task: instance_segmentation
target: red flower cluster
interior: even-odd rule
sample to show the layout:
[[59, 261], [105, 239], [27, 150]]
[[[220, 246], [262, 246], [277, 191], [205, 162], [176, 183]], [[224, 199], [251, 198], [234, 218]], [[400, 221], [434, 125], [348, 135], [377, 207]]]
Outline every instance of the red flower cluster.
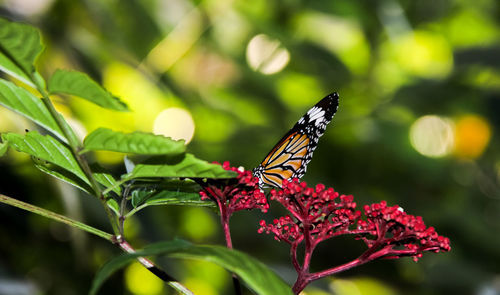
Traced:
[[382, 202], [364, 206], [364, 210], [367, 220], [361, 220], [357, 221], [358, 231], [366, 233], [360, 237], [370, 249], [377, 245], [380, 249], [375, 254], [380, 257], [389, 258], [398, 258], [402, 256], [412, 256], [416, 262], [422, 255], [422, 251], [445, 252], [450, 251], [449, 239], [443, 236], [439, 236], [433, 227], [426, 227], [421, 217], [406, 214], [402, 208], [396, 205], [389, 208], [384, 200]]
[[307, 187], [305, 182], [299, 183], [297, 178], [290, 182], [283, 180], [283, 190], [278, 191], [274, 190], [271, 191], [271, 200], [275, 200], [282, 204], [291, 214], [274, 220], [272, 224], [267, 225], [263, 219], [260, 223], [261, 227], [258, 232], [274, 233], [275, 239], [284, 241], [290, 244], [296, 244], [301, 242], [304, 238], [304, 234], [308, 235], [312, 243], [313, 247], [321, 241], [342, 234], [348, 233], [350, 227], [355, 221], [359, 219], [361, 213], [355, 210], [356, 204], [353, 200], [353, 196], [340, 195], [331, 188], [325, 189], [324, 184], [318, 184], [315, 189]]
[[227, 212], [226, 212], [229, 216], [234, 212], [246, 209], [259, 209], [265, 213], [270, 208], [264, 193], [260, 190], [258, 178], [254, 177], [250, 171], [230, 166], [229, 162], [225, 161], [222, 165], [224, 169], [238, 173], [236, 180], [229, 180], [222, 182], [220, 181], [201, 183], [203, 191], [200, 191], [201, 199], [206, 200], [210, 199], [217, 203], [219, 208], [226, 208]]
[[[289, 211], [289, 215], [274, 220], [272, 224], [267, 224], [263, 219], [260, 223], [259, 233], [273, 233], [276, 240], [288, 242], [291, 246], [292, 262], [299, 276], [293, 288], [296, 295], [309, 283], [320, 278], [337, 273], [379, 258], [398, 258], [404, 256], [411, 256], [415, 261], [422, 256], [422, 251], [445, 252], [450, 250], [449, 239], [438, 235], [433, 227], [426, 227], [421, 217], [406, 214], [399, 206], [387, 207], [386, 201], [368, 206], [364, 206], [365, 219], [361, 218], [361, 211], [357, 210], [352, 195], [340, 195], [331, 188], [325, 189], [325, 185], [319, 184], [314, 188], [308, 188], [306, 184], [295, 179], [290, 182], [284, 181], [281, 191], [271, 190], [271, 199], [279, 202]], [[310, 261], [314, 250], [318, 243], [327, 239], [344, 234], [351, 234], [365, 242], [368, 248], [361, 256], [347, 263], [329, 269], [314, 273], [309, 272]], [[305, 243], [302, 265], [298, 261], [297, 249], [301, 241]]]

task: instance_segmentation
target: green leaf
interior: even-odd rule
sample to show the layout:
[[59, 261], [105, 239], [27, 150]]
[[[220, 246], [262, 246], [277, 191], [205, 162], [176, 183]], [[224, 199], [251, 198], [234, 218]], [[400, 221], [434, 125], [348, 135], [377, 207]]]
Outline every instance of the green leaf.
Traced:
[[[41, 171], [49, 175], [59, 179], [67, 183], [76, 187], [89, 194], [92, 194], [92, 189], [89, 183], [87, 183], [82, 180], [75, 175], [60, 167], [51, 163], [45, 161], [41, 161], [34, 158], [35, 166], [37, 168]], [[97, 182], [101, 184], [106, 188], [116, 183], [116, 181], [110, 174], [106, 173], [92, 173]], [[118, 185], [113, 191], [119, 195], [121, 193], [121, 189]]]
[[97, 182], [101, 184], [106, 188], [110, 187], [114, 187], [112, 191], [114, 191], [116, 194], [121, 195], [121, 187], [116, 185], [117, 184], [116, 180], [111, 174], [102, 172], [98, 172], [100, 173], [93, 173], [93, 175]]
[[53, 133], [65, 142], [67, 141], [56, 122], [41, 100], [23, 88], [17, 86], [11, 82], [1, 79], [0, 80], [0, 104], [26, 117]]
[[171, 191], [167, 190], [159, 191], [143, 191], [137, 190], [131, 193], [132, 196], [131, 203], [134, 208], [141, 206], [141, 209], [147, 206], [152, 205], [181, 205], [194, 204], [199, 205], [210, 204], [209, 202], [205, 202], [201, 201], [199, 193], [195, 193], [179, 191]]
[[108, 199], [106, 203], [107, 203], [108, 207], [118, 216], [120, 216], [120, 210], [118, 202], [115, 199], [111, 198], [109, 199]]
[[162, 255], [179, 258], [196, 259], [214, 263], [237, 275], [245, 284], [257, 294], [266, 295], [281, 294], [279, 295], [293, 294], [290, 287], [272, 271], [266, 266], [260, 262], [246, 254], [238, 251], [219, 246], [194, 245], [188, 242], [180, 240], [173, 240], [175, 241], [164, 242], [153, 244], [141, 251], [131, 254], [124, 254], [113, 259], [104, 265], [97, 274], [93, 281], [90, 293], [91, 295], [95, 294], [106, 279], [119, 269], [122, 268], [139, 257]]
[[2, 134], [2, 141], [9, 141], [9, 145], [18, 151], [26, 153], [38, 158], [54, 164], [72, 173], [89, 185], [89, 181], [79, 166], [68, 147], [67, 147], [49, 135], [43, 136], [35, 131], [31, 131], [24, 136], [14, 133], [10, 133]]
[[189, 180], [170, 180], [166, 183], [161, 184], [161, 186], [153, 188], [143, 188], [132, 191], [131, 196], [131, 203], [134, 209], [126, 216], [128, 217], [149, 206], [164, 205], [181, 205], [196, 206], [211, 207], [215, 208], [215, 204], [212, 202], [202, 201], [199, 194], [200, 188], [197, 184]]
[[35, 84], [33, 83], [29, 77], [25, 74], [21, 68], [20, 68], [11, 60], [3, 53], [0, 50], [0, 70], [13, 77], [30, 86], [34, 88], [36, 88]]
[[36, 59], [43, 49], [41, 42], [40, 35], [37, 29], [28, 25], [7, 21], [6, 19], [0, 18], [0, 51], [15, 63], [19, 68], [23, 70], [25, 74], [30, 75], [34, 70], [34, 64]]
[[156, 205], [191, 205], [198, 206], [211, 207], [215, 206], [213, 202], [202, 201], [198, 192], [194, 193], [195, 192], [171, 191], [165, 190], [152, 195], [142, 202], [147, 206]]
[[86, 74], [77, 71], [57, 70], [50, 79], [48, 85], [49, 92], [53, 94], [58, 93], [73, 95], [80, 97], [100, 106], [104, 108], [120, 111], [127, 111], [129, 110], [126, 104], [110, 93], [103, 88]]
[[92, 190], [90, 186], [73, 174], [63, 169], [56, 165], [47, 162], [43, 163], [39, 161], [35, 161], [35, 167], [41, 171], [49, 175], [69, 184], [74, 186], [79, 189], [91, 195]]
[[143, 209], [150, 206], [167, 205], [178, 205], [195, 206], [216, 208], [215, 202], [202, 201], [199, 194], [201, 188], [194, 181], [188, 180], [177, 180], [168, 179], [168, 180], [152, 187], [152, 185], [133, 190], [131, 194], [131, 203], [134, 209], [129, 212], [126, 216], [128, 218]]
[[235, 172], [223, 169], [221, 165], [209, 163], [203, 160], [197, 159], [194, 155], [187, 153], [183, 157], [179, 157], [165, 162], [167, 163], [161, 165], [137, 164], [132, 172], [125, 177], [126, 180], [130, 180], [136, 178], [156, 178], [160, 177], [193, 178], [233, 178], [237, 176]]
[[104, 128], [100, 128], [95, 130], [86, 137], [84, 141], [84, 146], [86, 150], [105, 150], [126, 153], [149, 155], [163, 155], [176, 156], [185, 152], [185, 145], [184, 140], [175, 141], [168, 137], [141, 132], [125, 133], [119, 132]]
[[8, 148], [8, 142], [0, 142], [0, 157], [1, 157], [7, 152]]
[[154, 191], [144, 190], [134, 190], [131, 194], [131, 206], [135, 208], [141, 205], [149, 198], [158, 193], [159, 192]]

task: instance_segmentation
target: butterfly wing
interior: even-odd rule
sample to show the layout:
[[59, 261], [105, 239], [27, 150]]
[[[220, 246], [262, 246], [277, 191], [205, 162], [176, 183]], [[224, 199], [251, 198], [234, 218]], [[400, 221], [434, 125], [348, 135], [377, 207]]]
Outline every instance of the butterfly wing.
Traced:
[[337, 110], [339, 97], [337, 93], [332, 93], [321, 100], [304, 115], [298, 121], [292, 128], [273, 148], [270, 153], [266, 156], [260, 165], [253, 170], [254, 176], [259, 178], [259, 184], [262, 188], [266, 186], [281, 187], [284, 179], [300, 178], [305, 174], [307, 166], [311, 159], [319, 139], [323, 134], [328, 123], [330, 122]]

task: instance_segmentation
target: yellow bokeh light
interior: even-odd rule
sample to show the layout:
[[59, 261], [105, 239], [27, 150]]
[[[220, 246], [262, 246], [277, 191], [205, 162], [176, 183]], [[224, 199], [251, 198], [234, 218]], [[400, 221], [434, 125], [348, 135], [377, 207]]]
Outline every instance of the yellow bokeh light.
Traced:
[[369, 278], [356, 278], [351, 280], [337, 279], [333, 280], [329, 288], [335, 292], [335, 294], [352, 295], [370, 294], [385, 295], [393, 295], [397, 293], [394, 290], [382, 282], [375, 279]]
[[150, 272], [138, 262], [135, 262], [125, 269], [125, 282], [127, 287], [132, 294], [141, 295], [157, 295], [162, 294], [163, 290], [163, 282]]
[[214, 295], [219, 294], [215, 288], [209, 284], [211, 283], [206, 280], [203, 280], [195, 278], [187, 278], [184, 283], [186, 287], [193, 291], [193, 293], [197, 294]]
[[359, 288], [357, 287], [355, 283], [349, 280], [337, 279], [335, 280], [329, 285], [330, 289], [336, 294], [353, 295], [361, 295]]
[[[185, 270], [189, 275], [186, 277], [193, 279], [202, 280], [200, 281], [208, 282], [212, 288], [219, 289], [223, 289], [230, 281], [230, 276], [226, 270], [222, 267], [214, 263], [200, 260], [185, 260], [184, 263]], [[198, 293], [201, 294], [206, 294], [204, 293]]]
[[159, 113], [154, 122], [153, 129], [153, 133], [166, 136], [176, 140], [184, 139], [187, 143], [191, 141], [193, 137], [195, 129], [195, 125], [192, 117], [190, 113], [184, 109], [178, 108], [167, 108]]
[[453, 132], [453, 125], [450, 120], [434, 115], [428, 115], [419, 118], [413, 123], [410, 129], [410, 141], [415, 150], [421, 154], [428, 157], [442, 157], [448, 155], [452, 150], [454, 141]]
[[20, 115], [15, 113], [9, 109], [0, 106], [0, 132], [12, 132], [21, 133], [25, 132], [25, 129], [33, 129], [33, 123]]
[[422, 77], [429, 78], [439, 78], [446, 77], [451, 71], [453, 67], [453, 54], [450, 46], [444, 38], [439, 35], [428, 32], [420, 31], [414, 31], [398, 38], [393, 44], [398, 64], [405, 70], [411, 74]]
[[487, 121], [481, 117], [476, 115], [467, 115], [458, 120], [455, 125], [455, 141], [454, 152], [457, 156], [465, 158], [471, 158], [473, 159], [478, 157], [482, 154], [488, 143], [491, 137], [491, 128]]
[[464, 9], [462, 10], [457, 10], [453, 15], [449, 17], [447, 22], [444, 25], [445, 32], [442, 34], [447, 37], [454, 46], [461, 47], [488, 46], [497, 43], [500, 37], [500, 33], [496, 28], [495, 21], [486, 14], [474, 9]]
[[211, 236], [215, 233], [216, 229], [216, 224], [211, 215], [205, 210], [201, 208], [197, 208], [193, 207], [186, 210], [182, 218], [181, 226], [181, 230], [190, 238], [194, 240], [200, 241], [207, 238]]
[[253, 70], [258, 71], [266, 75], [274, 74], [282, 70], [288, 63], [290, 59], [290, 55], [287, 49], [283, 47], [279, 41], [271, 38], [268, 36], [260, 33], [252, 38], [247, 47], [246, 56], [248, 64]]

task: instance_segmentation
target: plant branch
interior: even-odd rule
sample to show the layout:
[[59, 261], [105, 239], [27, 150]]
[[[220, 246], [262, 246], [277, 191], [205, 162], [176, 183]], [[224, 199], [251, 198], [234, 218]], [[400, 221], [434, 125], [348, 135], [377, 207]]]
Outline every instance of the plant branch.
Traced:
[[68, 225], [85, 231], [105, 239], [113, 243], [113, 235], [109, 233], [105, 232], [83, 223], [72, 219], [67, 217], [31, 204], [23, 202], [13, 198], [0, 194], [0, 202], [34, 213], [48, 218]]
[[132, 183], [129, 183], [124, 189], [122, 195], [122, 199], [120, 203], [119, 214], [119, 228], [120, 234], [123, 238], [124, 234], [124, 225], [126, 217], [125, 214], [127, 200], [131, 187]]
[[[34, 213], [82, 230], [105, 239], [112, 243], [117, 244], [123, 251], [130, 253], [134, 253], [135, 251], [132, 247], [119, 236], [118, 237], [78, 221], [72, 219], [49, 210], [44, 209], [34, 205], [20, 201], [16, 199], [0, 194], [0, 202]], [[146, 267], [149, 271], [169, 285], [173, 288], [185, 295], [195, 295], [175, 279], [156, 266], [149, 260], [140, 256], [138, 259], [141, 264]]]
[[76, 160], [88, 179], [95, 194], [101, 202], [111, 224], [114, 234], [118, 235], [120, 231], [116, 219], [111, 210], [107, 205], [105, 196], [102, 192], [97, 181], [94, 177], [88, 163], [85, 159], [79, 152], [83, 147], [81, 143], [77, 139], [73, 131], [57, 111], [51, 101], [47, 92], [42, 84], [41, 78], [33, 74], [31, 76], [36, 85], [38, 90], [42, 96], [42, 101], [62, 131], [67, 139], [72, 153]]

